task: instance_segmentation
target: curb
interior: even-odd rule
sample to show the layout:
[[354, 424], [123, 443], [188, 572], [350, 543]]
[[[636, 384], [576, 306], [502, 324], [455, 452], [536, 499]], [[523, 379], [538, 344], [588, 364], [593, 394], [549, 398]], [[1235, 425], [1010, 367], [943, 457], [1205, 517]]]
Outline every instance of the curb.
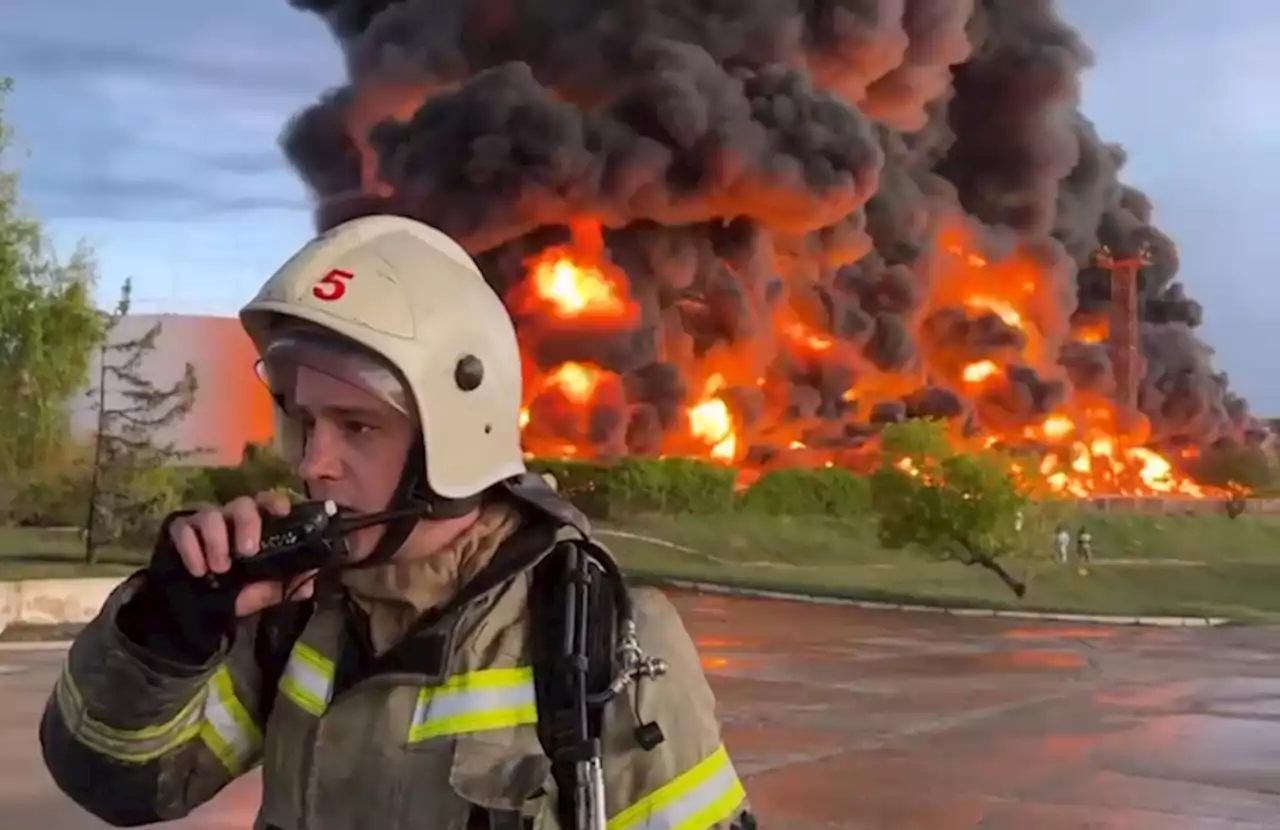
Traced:
[[5, 653], [64, 651], [68, 651], [73, 643], [69, 640], [54, 640], [44, 641], [35, 640], [31, 641], [0, 642], [0, 654]]
[[[738, 587], [650, 575], [639, 575], [639, 581], [702, 593], [854, 607], [868, 610], [942, 614], [961, 617], [989, 617], [1091, 624], [1163, 627], [1214, 627], [1232, 623], [1229, 618], [1125, 615], [1099, 615], [938, 606], [859, 600], [848, 598]], [[49, 625], [86, 623], [95, 616], [111, 591], [125, 580], [121, 578], [41, 579], [0, 582], [0, 633], [10, 624]], [[12, 650], [19, 643], [0, 644], [0, 649]], [[38, 644], [47, 648], [56, 646], [52, 641]]]
[[12, 624], [39, 625], [63, 625], [89, 622], [97, 615], [109, 595], [124, 581], [126, 577], [102, 577], [98, 578], [41, 579], [0, 581], [0, 633]]
[[869, 610], [943, 614], [961, 617], [988, 617], [1093, 624], [1162, 627], [1215, 627], [1232, 623], [1228, 618], [1208, 617], [1098, 615], [937, 606], [858, 600], [846, 598], [737, 587], [679, 579], [671, 579], [654, 576], [649, 578], [650, 583], [708, 594], [769, 599], [817, 604], [850, 606]]

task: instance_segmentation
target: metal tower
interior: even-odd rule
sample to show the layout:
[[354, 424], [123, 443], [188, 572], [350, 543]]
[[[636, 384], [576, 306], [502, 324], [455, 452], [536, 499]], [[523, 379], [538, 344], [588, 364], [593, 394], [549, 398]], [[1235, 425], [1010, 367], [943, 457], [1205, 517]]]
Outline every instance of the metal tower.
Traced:
[[1139, 301], [1138, 294], [1140, 268], [1150, 263], [1150, 251], [1145, 243], [1131, 255], [1116, 257], [1107, 245], [1101, 248], [1095, 258], [1096, 265], [1110, 270], [1112, 306], [1109, 341], [1116, 386], [1116, 432], [1120, 435], [1130, 435], [1139, 422], [1138, 391], [1142, 370], [1140, 350], [1138, 318]]

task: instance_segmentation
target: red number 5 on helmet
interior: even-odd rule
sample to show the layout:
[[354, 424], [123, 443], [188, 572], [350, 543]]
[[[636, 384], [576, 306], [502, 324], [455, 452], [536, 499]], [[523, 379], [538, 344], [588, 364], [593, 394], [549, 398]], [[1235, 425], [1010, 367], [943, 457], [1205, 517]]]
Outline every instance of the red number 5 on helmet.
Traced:
[[313, 286], [312, 295], [323, 301], [336, 301], [345, 295], [347, 281], [354, 279], [354, 273], [339, 269], [332, 269]]

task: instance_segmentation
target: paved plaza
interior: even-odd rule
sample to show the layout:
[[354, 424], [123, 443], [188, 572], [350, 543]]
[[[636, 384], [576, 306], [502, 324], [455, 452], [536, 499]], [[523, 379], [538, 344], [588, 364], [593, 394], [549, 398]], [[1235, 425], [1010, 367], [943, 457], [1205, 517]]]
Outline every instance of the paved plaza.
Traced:
[[[1280, 630], [1256, 628], [1117, 628], [858, 610], [850, 607], [676, 594], [719, 696], [728, 743], [765, 828], [785, 830], [970, 830], [1274, 830], [1280, 826]], [[84, 815], [57, 792], [41, 766], [35, 726], [63, 654], [56, 649], [0, 652], [0, 828], [92, 830], [106, 826]], [[255, 810], [258, 782], [248, 778], [174, 828], [178, 830], [249, 830]]]

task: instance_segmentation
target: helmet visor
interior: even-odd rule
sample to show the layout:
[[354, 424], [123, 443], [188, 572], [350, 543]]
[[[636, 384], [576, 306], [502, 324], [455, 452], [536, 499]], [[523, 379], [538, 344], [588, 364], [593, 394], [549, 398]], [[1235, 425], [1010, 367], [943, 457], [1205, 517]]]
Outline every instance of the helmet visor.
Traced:
[[303, 366], [327, 375], [363, 391], [413, 419], [413, 411], [404, 385], [395, 371], [374, 355], [347, 340], [325, 332], [298, 328], [279, 332], [266, 347], [255, 368], [258, 376], [284, 411], [291, 414], [296, 410], [295, 396], [298, 370]]

